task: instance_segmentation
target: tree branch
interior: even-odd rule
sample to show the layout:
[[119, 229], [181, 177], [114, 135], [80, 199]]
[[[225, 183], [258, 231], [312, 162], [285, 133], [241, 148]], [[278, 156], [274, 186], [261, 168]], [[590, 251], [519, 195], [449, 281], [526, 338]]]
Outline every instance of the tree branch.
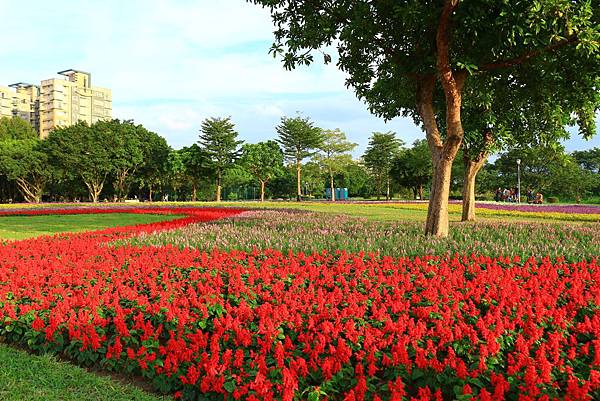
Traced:
[[505, 68], [521, 64], [532, 58], [533, 58], [545, 52], [551, 51], [561, 47], [579, 42], [577, 35], [573, 35], [553, 44], [540, 49], [532, 50], [521, 55], [520, 56], [504, 60], [499, 60], [494, 62], [483, 64], [480, 68], [479, 66], [479, 71], [488, 71], [501, 68]]
[[436, 119], [433, 107], [433, 92], [435, 85], [435, 76], [432, 75], [419, 81], [417, 92], [417, 103], [419, 114], [423, 122], [425, 132], [431, 152], [435, 155], [443, 145]]

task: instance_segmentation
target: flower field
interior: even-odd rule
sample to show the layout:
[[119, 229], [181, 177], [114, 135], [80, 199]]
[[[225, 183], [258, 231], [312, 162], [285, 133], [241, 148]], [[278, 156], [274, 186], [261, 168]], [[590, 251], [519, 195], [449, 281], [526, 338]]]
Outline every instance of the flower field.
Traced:
[[554, 258], [561, 257], [574, 262], [599, 256], [600, 246], [600, 231], [597, 224], [580, 224], [576, 225], [516, 222], [479, 222], [475, 224], [454, 223], [449, 238], [425, 238], [422, 234], [422, 222], [383, 222], [342, 215], [284, 210], [251, 210], [232, 217], [203, 224], [191, 224], [179, 229], [140, 235], [119, 243], [160, 246], [170, 244], [182, 247], [192, 247], [208, 251], [213, 249], [230, 250], [276, 249], [285, 252], [318, 253], [323, 250], [331, 252], [342, 250], [355, 253], [363, 251], [387, 255], [411, 257], [427, 255], [451, 256], [457, 253], [463, 255], [482, 255], [496, 257], [520, 257], [526, 259], [531, 256], [539, 258], [548, 256]]
[[[481, 252], [456, 245], [457, 254], [441, 251], [440, 243], [418, 256], [385, 256], [394, 242], [384, 243], [381, 238], [392, 237], [392, 231], [372, 235], [375, 253], [360, 252], [368, 246], [353, 239], [382, 227], [330, 218], [338, 227], [362, 225], [346, 244], [348, 250], [330, 249], [318, 238], [337, 238], [349, 232], [314, 232], [311, 240], [306, 234], [321, 217], [297, 213], [292, 216], [253, 215], [261, 224], [248, 223], [247, 213], [237, 209], [155, 208], [150, 212], [185, 215], [171, 221], [10, 242], [0, 246], [0, 338], [36, 351], [57, 353], [84, 365], [98, 365], [107, 370], [140, 374], [158, 390], [186, 400], [453, 400], [531, 400], [540, 399], [591, 400], [600, 398], [600, 299], [597, 230], [593, 225], [561, 229], [543, 225], [523, 227], [547, 239], [534, 243], [536, 256], [527, 257], [527, 247], [516, 253], [510, 239], [480, 245]], [[540, 257], [546, 241], [570, 254]], [[295, 221], [299, 235], [286, 241], [268, 237], [290, 233], [284, 227]], [[588, 244], [578, 255], [567, 243]], [[481, 238], [502, 227], [483, 227]], [[149, 209], [127, 209], [127, 213], [149, 213]], [[305, 246], [312, 240], [321, 251]], [[76, 213], [69, 208], [51, 213]], [[124, 210], [102, 208], [102, 213]], [[242, 232], [234, 243], [235, 230]], [[262, 235], [264, 242], [251, 242]], [[197, 242], [177, 241], [185, 237]]]

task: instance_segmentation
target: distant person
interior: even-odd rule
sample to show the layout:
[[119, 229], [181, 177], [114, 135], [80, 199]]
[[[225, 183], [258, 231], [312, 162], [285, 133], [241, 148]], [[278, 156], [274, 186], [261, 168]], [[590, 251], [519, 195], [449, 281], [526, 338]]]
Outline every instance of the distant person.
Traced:
[[529, 203], [530, 204], [534, 202], [535, 198], [532, 190], [530, 189], [528, 189], [527, 194], [527, 203]]
[[534, 204], [543, 204], [544, 201], [543, 196], [539, 191], [536, 195], [535, 199]]
[[500, 202], [502, 198], [502, 192], [501, 188], [497, 188], [497, 191], [496, 189], [494, 199], [496, 202]]

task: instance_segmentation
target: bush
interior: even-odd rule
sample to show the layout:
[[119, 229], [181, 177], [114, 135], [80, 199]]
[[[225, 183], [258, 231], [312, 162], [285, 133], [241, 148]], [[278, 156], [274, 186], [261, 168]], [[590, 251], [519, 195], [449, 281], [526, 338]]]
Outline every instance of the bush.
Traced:
[[548, 203], [558, 203], [559, 201], [560, 200], [556, 197], [548, 197], [547, 200]]

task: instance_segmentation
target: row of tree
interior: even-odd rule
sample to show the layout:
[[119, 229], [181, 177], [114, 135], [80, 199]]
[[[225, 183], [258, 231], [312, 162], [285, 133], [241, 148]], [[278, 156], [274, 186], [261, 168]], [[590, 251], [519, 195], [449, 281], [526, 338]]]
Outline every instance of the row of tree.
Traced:
[[[267, 196], [281, 198], [322, 197], [327, 186], [331, 189], [331, 196], [335, 201], [335, 187], [347, 187], [351, 197], [373, 197], [390, 199], [394, 194], [419, 199], [429, 198], [432, 181], [431, 154], [426, 140], [417, 140], [409, 147], [393, 133], [373, 133], [363, 157], [354, 161], [350, 153], [356, 146], [339, 130], [320, 130], [308, 118], [283, 118], [277, 127], [278, 139], [254, 144], [242, 143], [230, 118], [211, 118], [203, 121], [198, 143], [178, 150], [171, 149], [163, 138], [130, 121], [105, 121], [89, 126], [83, 123], [54, 131], [47, 140], [40, 141], [31, 127], [20, 119], [0, 119], [0, 196], [5, 200], [18, 198], [17, 191], [29, 202], [39, 202], [43, 196], [51, 200], [72, 200], [87, 197], [94, 202], [100, 199], [123, 200], [131, 195], [150, 200], [159, 192], [178, 200], [221, 199], [223, 188], [229, 191], [228, 199], [248, 198], [248, 190], [257, 191], [261, 201]], [[563, 198], [576, 199], [591, 195], [600, 196], [600, 148], [565, 154], [563, 147], [555, 144], [522, 148], [516, 148], [500, 155], [495, 162], [484, 167], [478, 179], [480, 196], [488, 196], [498, 187], [513, 187], [516, 182], [516, 160], [521, 159], [523, 189], [528, 187]], [[469, 170], [463, 163], [455, 162], [452, 169], [451, 193], [465, 200]]]

